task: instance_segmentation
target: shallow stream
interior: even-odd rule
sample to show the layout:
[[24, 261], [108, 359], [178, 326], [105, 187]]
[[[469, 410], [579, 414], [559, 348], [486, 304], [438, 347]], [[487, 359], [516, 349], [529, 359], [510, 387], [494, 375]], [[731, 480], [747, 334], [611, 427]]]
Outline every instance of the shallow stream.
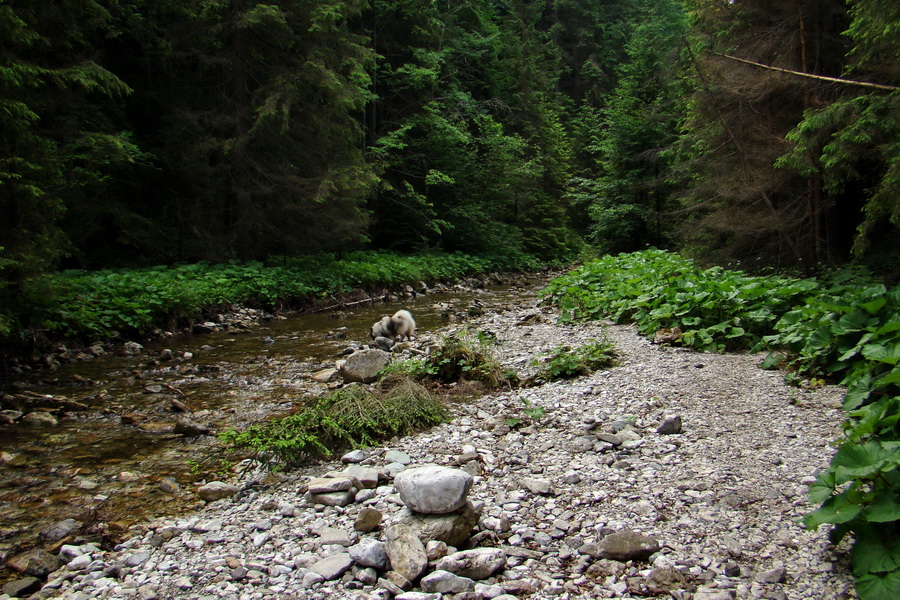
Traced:
[[[382, 316], [404, 307], [414, 313], [419, 333], [433, 332], [447, 325], [446, 306], [450, 305], [455, 313], [464, 313], [475, 299], [489, 312], [525, 302], [534, 304], [536, 280], [472, 290], [457, 289], [413, 297], [394, 303], [362, 304], [326, 313], [311, 313], [269, 320], [242, 333], [222, 331], [148, 344], [138, 356], [107, 355], [90, 360], [65, 363], [56, 369], [37, 372], [4, 383], [3, 390], [9, 394], [52, 396], [55, 402], [80, 402], [78, 410], [64, 411], [57, 425], [0, 424], [0, 559], [38, 545], [50, 550], [81, 535], [113, 541], [133, 523], [186, 510], [198, 503], [192, 487], [204, 481], [233, 476], [233, 466], [225, 460], [215, 436], [187, 437], [171, 433], [179, 414], [175, 404], [182, 403], [190, 409], [190, 419], [219, 431], [238, 423], [256, 422], [290, 410], [306, 393], [321, 394], [328, 390], [308, 377], [313, 371], [332, 364], [346, 348], [368, 343], [370, 325]], [[47, 528], [73, 518], [76, 529], [61, 539]], [[160, 354], [171, 349], [173, 359], [159, 360]], [[0, 580], [8, 579], [11, 573], [1, 573]]]

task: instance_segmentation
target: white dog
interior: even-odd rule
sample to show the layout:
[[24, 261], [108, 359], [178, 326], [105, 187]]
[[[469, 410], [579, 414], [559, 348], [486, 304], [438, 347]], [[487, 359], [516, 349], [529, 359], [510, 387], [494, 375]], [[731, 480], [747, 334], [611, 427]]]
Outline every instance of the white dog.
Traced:
[[407, 340], [411, 339], [415, 332], [416, 324], [410, 312], [403, 310], [399, 310], [391, 316], [386, 316], [372, 326], [371, 335], [372, 339], [379, 337], [385, 337], [395, 341], [400, 340]]

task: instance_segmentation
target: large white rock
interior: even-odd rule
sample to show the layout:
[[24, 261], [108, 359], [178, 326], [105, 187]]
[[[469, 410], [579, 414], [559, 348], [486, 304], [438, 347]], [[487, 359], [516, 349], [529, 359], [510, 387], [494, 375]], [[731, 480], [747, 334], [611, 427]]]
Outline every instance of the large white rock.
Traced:
[[465, 505], [467, 495], [473, 483], [473, 477], [463, 470], [435, 465], [429, 465], [401, 471], [396, 477], [394, 484], [405, 504], [413, 511], [428, 514], [444, 514], [456, 511]]

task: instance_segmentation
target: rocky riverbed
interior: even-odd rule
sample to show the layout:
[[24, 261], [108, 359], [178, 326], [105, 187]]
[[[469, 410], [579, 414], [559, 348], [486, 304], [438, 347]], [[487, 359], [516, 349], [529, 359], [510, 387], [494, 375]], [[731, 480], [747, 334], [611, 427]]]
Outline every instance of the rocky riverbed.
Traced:
[[[452, 423], [284, 475], [259, 475], [205, 488], [206, 505], [194, 513], [133, 526], [131, 538], [110, 551], [76, 541], [23, 561], [20, 570], [46, 577], [46, 581], [22, 578], [3, 591], [43, 598], [323, 599], [476, 600], [496, 598], [671, 598], [687, 600], [854, 598], [845, 547], [832, 548], [824, 531], [808, 532], [798, 520], [812, 508], [805, 495], [816, 470], [827, 464], [840, 429], [842, 389], [831, 387], [804, 389], [784, 386], [781, 373], [758, 369], [762, 356], [700, 354], [650, 343], [629, 327], [600, 324], [558, 325], [551, 311], [524, 305], [477, 318], [472, 324], [497, 337], [500, 361], [525, 377], [534, 371], [533, 359], [559, 345], [578, 345], [606, 337], [619, 352], [618, 366], [574, 380], [494, 393], [453, 407]], [[407, 508], [394, 483], [399, 472], [425, 465], [452, 467], [473, 476], [467, 504], [478, 515], [470, 538], [450, 548], [436, 540], [424, 540], [428, 560], [422, 578], [410, 581], [398, 573], [405, 569], [371, 559], [371, 551], [397, 546], [393, 527]], [[349, 468], [358, 469], [345, 501], [323, 504], [308, 493], [314, 478], [340, 474]], [[501, 562], [482, 571], [456, 568], [465, 549], [482, 549], [484, 558]], [[629, 551], [613, 548], [622, 539], [637, 546]], [[434, 337], [425, 333], [417, 342], [424, 348]], [[407, 560], [394, 549], [391, 561]]]

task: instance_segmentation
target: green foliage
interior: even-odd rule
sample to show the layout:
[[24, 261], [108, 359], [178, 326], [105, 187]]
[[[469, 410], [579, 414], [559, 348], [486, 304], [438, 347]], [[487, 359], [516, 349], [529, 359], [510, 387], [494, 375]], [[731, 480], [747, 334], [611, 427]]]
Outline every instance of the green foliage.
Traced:
[[539, 361], [541, 368], [536, 377], [550, 380], [569, 379], [585, 375], [599, 369], [611, 367], [615, 364], [616, 354], [614, 349], [608, 341], [601, 341], [587, 344], [574, 348], [563, 346], [555, 348], [550, 354]]
[[424, 388], [409, 380], [404, 380], [383, 393], [376, 393], [362, 385], [349, 385], [325, 397], [307, 399], [306, 405], [297, 413], [248, 427], [242, 431], [228, 430], [219, 437], [234, 449], [252, 451], [258, 461], [273, 469], [294, 465], [305, 460], [332, 456], [335, 452], [350, 448], [370, 446], [381, 440], [398, 435], [407, 435], [419, 429], [436, 425], [447, 421], [449, 416], [444, 406]]
[[62, 336], [88, 339], [143, 335], [154, 329], [197, 319], [224, 306], [242, 304], [272, 309], [302, 305], [316, 299], [360, 288], [371, 290], [419, 282], [456, 281], [467, 275], [501, 269], [513, 270], [535, 267], [534, 257], [511, 254], [492, 257], [477, 257], [460, 254], [435, 254], [412, 256], [360, 251], [340, 260], [329, 254], [281, 260], [278, 266], [256, 262], [200, 263], [168, 267], [161, 266], [145, 269], [64, 272], [55, 277], [32, 282], [18, 298], [18, 303], [8, 303], [0, 323], [8, 322], [6, 337], [26, 337], [29, 330], [41, 330], [51, 337]]
[[771, 331], [771, 323], [803, 299], [816, 285], [815, 281], [776, 277], [756, 277], [718, 267], [704, 269], [693, 262], [673, 253], [653, 249], [645, 251], [601, 258], [552, 281], [543, 292], [544, 298], [562, 308], [562, 321], [608, 318], [616, 322], [635, 322], [642, 334], [651, 336], [661, 328], [679, 327], [683, 332], [680, 344], [699, 350], [720, 352], [752, 347]]
[[491, 350], [492, 341], [479, 332], [463, 331], [445, 336], [427, 358], [426, 371], [433, 374], [436, 379], [446, 382], [454, 382], [462, 380], [479, 381], [495, 388], [509, 383], [508, 376]]

